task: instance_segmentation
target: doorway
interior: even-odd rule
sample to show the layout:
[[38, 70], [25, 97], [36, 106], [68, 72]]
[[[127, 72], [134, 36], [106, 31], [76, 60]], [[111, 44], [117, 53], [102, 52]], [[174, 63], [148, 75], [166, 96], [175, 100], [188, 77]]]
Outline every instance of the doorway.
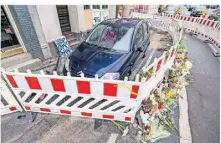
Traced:
[[7, 15], [5, 10], [3, 6], [1, 6], [1, 59], [15, 55], [19, 54], [24, 52], [23, 48], [21, 48], [21, 46], [18, 40], [15, 32]]

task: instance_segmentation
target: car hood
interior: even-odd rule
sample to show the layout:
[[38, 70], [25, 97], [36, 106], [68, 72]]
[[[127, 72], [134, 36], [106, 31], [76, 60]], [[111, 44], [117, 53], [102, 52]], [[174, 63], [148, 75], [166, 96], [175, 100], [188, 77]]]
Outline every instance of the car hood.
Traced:
[[[91, 46], [83, 42], [83, 43], [76, 48], [72, 53], [69, 58], [70, 62], [69, 67], [70, 65], [71, 74], [75, 76], [81, 71], [85, 74], [86, 77], [93, 77], [96, 73], [100, 77], [102, 76], [109, 71], [115, 66], [119, 66], [119, 68], [114, 68], [115, 70], [119, 69], [122, 64], [122, 63], [121, 61], [127, 57], [126, 54], [118, 53], [109, 51], [104, 49]], [[115, 72], [117, 71], [113, 71], [111, 72]], [[121, 64], [117, 64], [120, 63], [121, 63]]]

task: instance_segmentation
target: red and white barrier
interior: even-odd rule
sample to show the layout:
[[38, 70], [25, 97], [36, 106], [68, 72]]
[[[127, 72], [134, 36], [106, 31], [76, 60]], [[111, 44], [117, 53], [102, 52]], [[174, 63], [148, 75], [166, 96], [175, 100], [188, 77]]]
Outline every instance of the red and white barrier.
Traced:
[[[206, 39], [211, 41], [215, 47], [220, 48], [220, 23], [219, 21], [215, 21], [200, 17], [196, 17], [177, 15], [166, 14], [162, 16], [155, 15], [154, 18], [161, 19], [165, 21], [164, 19], [170, 20], [168, 19], [174, 19], [179, 21], [184, 24], [184, 28], [185, 28], [188, 30], [193, 32], [199, 36], [200, 36]], [[133, 13], [132, 16], [139, 17], [139, 13]], [[152, 19], [148, 20], [151, 21], [155, 21]], [[159, 25], [155, 25], [158, 27], [159, 27]]]
[[6, 85], [6, 84], [2, 78], [1, 79], [0, 85], [1, 91], [1, 115], [5, 115], [6, 114], [15, 112], [20, 111], [22, 111], [22, 109], [18, 103], [15, 99], [10, 91]]
[[[53, 75], [35, 74], [31, 74], [31, 72], [25, 73], [20, 73], [17, 71], [13, 72], [5, 72], [4, 75], [19, 100], [25, 107], [26, 111], [43, 112], [48, 112], [58, 114], [63, 114], [67, 113], [71, 115], [81, 116], [92, 115], [89, 117], [96, 118], [105, 119], [109, 117], [109, 119], [117, 120], [121, 121], [132, 122], [139, 105], [142, 100], [142, 94], [145, 90], [143, 85], [139, 82], [127, 81], [125, 78], [125, 81], [113, 80], [106, 80], [95, 78], [85, 78], [82, 74], [82, 77], [61, 76], [57, 76], [56, 73]], [[137, 78], [138, 81], [138, 75]]]

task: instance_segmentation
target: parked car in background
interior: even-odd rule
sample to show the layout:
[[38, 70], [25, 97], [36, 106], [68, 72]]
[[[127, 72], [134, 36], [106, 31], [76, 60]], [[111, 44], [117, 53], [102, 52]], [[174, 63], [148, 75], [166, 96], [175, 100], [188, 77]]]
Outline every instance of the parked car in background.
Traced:
[[171, 15], [176, 14], [176, 12], [178, 8], [177, 6], [168, 6], [165, 12], [168, 14], [173, 14]]
[[196, 6], [195, 6], [190, 15], [191, 16], [196, 17], [200, 17], [203, 11], [207, 9], [206, 6], [200, 5], [201, 6], [198, 5]]
[[130, 74], [132, 69], [134, 65], [139, 63], [139, 59], [145, 57], [145, 53], [150, 43], [149, 38], [149, 26], [147, 21], [138, 19], [111, 19], [103, 21], [96, 26], [90, 33], [86, 39], [73, 51], [66, 62], [64, 70], [64, 75], [68, 70], [71, 74], [71, 76], [80, 76], [81, 73], [84, 73], [85, 77], [94, 77], [97, 73], [99, 78], [103, 78], [105, 79], [111, 76], [115, 79], [122, 79]]

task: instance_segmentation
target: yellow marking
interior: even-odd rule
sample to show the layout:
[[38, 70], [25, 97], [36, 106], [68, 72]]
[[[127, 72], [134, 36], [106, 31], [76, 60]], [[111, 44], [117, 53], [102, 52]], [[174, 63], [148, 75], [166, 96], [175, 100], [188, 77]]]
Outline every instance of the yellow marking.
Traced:
[[21, 48], [15, 48], [13, 49], [7, 50], [3, 52], [1, 52], [1, 59], [12, 56], [19, 54], [24, 53], [24, 50]]
[[140, 96], [142, 94], [133, 92], [131, 88], [125, 85], [119, 84], [118, 87], [127, 89], [129, 92], [133, 94], [138, 96], [139, 95]]
[[205, 16], [207, 15], [208, 11], [206, 8], [203, 12], [202, 10], [202, 15]]

